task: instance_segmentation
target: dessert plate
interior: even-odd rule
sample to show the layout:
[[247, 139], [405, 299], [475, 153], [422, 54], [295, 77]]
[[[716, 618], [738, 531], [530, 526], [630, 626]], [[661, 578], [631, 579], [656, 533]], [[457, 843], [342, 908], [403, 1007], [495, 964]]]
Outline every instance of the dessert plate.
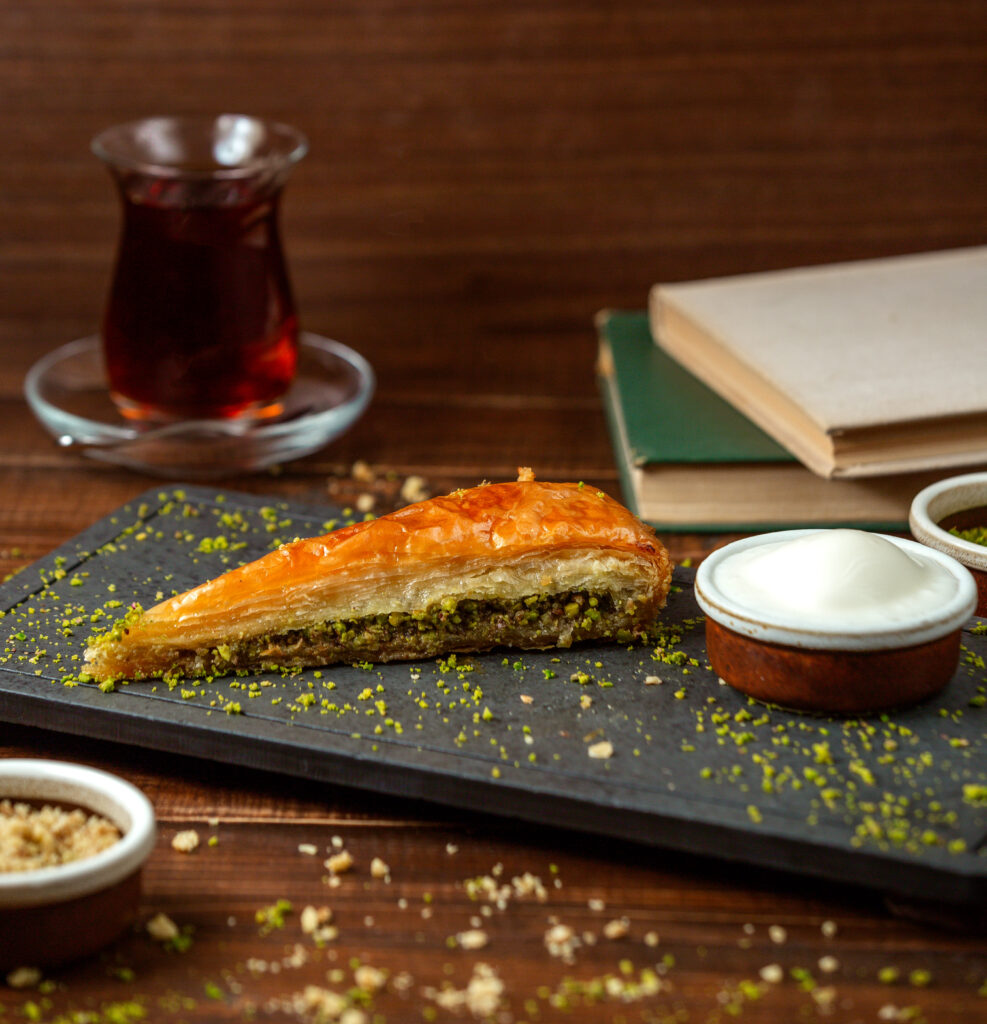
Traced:
[[342, 664], [301, 671], [203, 679], [125, 681], [105, 690], [79, 677], [89, 633], [114, 623], [133, 603], [148, 606], [300, 536], [315, 536], [352, 521], [343, 509], [303, 506], [213, 487], [152, 488], [0, 586], [0, 720], [214, 761], [510, 818], [806, 875], [825, 891], [825, 882], [854, 883], [883, 891], [902, 912], [953, 916], [982, 924], [987, 907], [987, 622], [973, 618], [962, 626], [962, 658], [945, 690], [928, 702], [864, 718], [812, 716], [754, 702], [720, 681], [709, 660], [692, 569], [677, 567], [670, 599], [649, 644], [588, 644], [543, 651], [500, 650], [412, 662]]
[[25, 377], [24, 395], [37, 418], [62, 448], [76, 450], [87, 457], [170, 478], [208, 479], [261, 469], [298, 458], [318, 450], [353, 425], [367, 407], [375, 387], [375, 376], [369, 363], [354, 350], [338, 342], [308, 332], [300, 335], [297, 375], [279, 415], [265, 419], [202, 419], [168, 423], [139, 423], [123, 419], [109, 396], [99, 337], [92, 335], [67, 344], [42, 357]]

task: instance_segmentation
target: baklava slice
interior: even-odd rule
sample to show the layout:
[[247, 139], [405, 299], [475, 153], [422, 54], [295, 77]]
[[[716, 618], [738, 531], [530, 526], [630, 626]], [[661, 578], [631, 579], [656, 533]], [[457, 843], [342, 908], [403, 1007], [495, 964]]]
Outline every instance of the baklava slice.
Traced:
[[606, 494], [580, 484], [536, 482], [527, 470], [517, 482], [482, 485], [411, 505], [383, 517], [282, 546], [263, 557], [144, 611], [135, 610], [108, 632], [92, 640], [86, 651], [86, 673], [98, 680], [251, 673], [361, 661], [382, 662], [479, 651], [502, 646], [531, 649], [565, 647], [583, 640], [625, 641], [645, 632], [666, 602], [672, 570], [666, 550], [651, 530]]

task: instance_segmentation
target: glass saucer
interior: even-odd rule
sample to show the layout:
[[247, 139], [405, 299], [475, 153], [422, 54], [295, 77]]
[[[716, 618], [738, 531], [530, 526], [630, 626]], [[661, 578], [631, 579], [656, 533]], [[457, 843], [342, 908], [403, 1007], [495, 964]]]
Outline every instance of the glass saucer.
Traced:
[[60, 446], [98, 460], [169, 478], [206, 479], [259, 470], [313, 453], [347, 430], [366, 409], [376, 385], [373, 370], [363, 357], [345, 345], [311, 333], [300, 334], [297, 374], [279, 415], [264, 419], [234, 418], [226, 420], [203, 419], [164, 423], [140, 423], [123, 419], [109, 396], [100, 340], [95, 334], [66, 344], [40, 359], [28, 372], [24, 385], [25, 397], [35, 415]]

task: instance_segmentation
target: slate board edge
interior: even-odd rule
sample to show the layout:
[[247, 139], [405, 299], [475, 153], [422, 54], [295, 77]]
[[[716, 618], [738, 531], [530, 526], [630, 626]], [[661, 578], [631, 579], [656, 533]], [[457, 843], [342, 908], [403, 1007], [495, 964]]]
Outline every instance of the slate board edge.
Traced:
[[[825, 859], [805, 856], [822, 852], [819, 843], [689, 819], [608, 806], [589, 801], [544, 794], [503, 781], [464, 780], [425, 767], [412, 774], [402, 765], [377, 764], [372, 786], [352, 777], [353, 756], [301, 750], [300, 745], [259, 737], [247, 748], [238, 736], [184, 723], [148, 722], [141, 716], [125, 716], [138, 724], [133, 733], [122, 739], [117, 721], [78, 705], [53, 705], [41, 697], [7, 692], [0, 708], [0, 719], [60, 732], [162, 751], [180, 753], [222, 763], [257, 768], [368, 792], [426, 801], [439, 805], [624, 840], [660, 848], [879, 890], [888, 896], [917, 900], [938, 900], [966, 910], [987, 906], [987, 875], [898, 860], [872, 851], [824, 847]], [[320, 507], [201, 485], [178, 484], [149, 488], [30, 566], [39, 584], [24, 587], [21, 573], [0, 586], [0, 608], [8, 609], [42, 588], [40, 573], [54, 569], [60, 556], [78, 564], [119, 535], [121, 519], [144, 504], [161, 506], [161, 495], [183, 495], [182, 500], [218, 505], [217, 496], [228, 504], [256, 508], [277, 504], [292, 515], [321, 522], [339, 511], [331, 506]]]

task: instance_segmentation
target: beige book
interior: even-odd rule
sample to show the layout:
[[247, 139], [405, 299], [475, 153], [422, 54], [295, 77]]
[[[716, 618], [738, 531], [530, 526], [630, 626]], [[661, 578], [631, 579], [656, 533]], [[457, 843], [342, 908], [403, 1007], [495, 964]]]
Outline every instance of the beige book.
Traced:
[[657, 286], [651, 290], [649, 314], [653, 337], [661, 347], [821, 476], [857, 477], [961, 466], [987, 460], [987, 246]]

